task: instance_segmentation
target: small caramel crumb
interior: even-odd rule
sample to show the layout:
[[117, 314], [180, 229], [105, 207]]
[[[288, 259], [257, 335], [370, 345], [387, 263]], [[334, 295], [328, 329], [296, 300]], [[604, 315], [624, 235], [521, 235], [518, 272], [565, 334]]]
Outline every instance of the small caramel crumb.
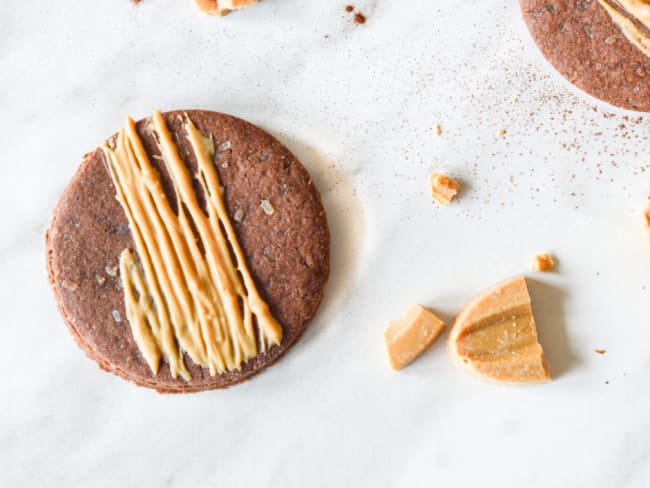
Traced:
[[457, 181], [437, 172], [432, 172], [429, 178], [429, 182], [433, 199], [438, 204], [442, 206], [449, 204], [458, 193], [460, 190], [460, 185]]
[[555, 264], [552, 256], [548, 253], [543, 253], [536, 256], [535, 257], [531, 267], [532, 270], [542, 272], [546, 272], [550, 271], [554, 268]]
[[366, 22], [366, 18], [361, 12], [357, 12], [354, 17], [355, 23], [359, 24], [363, 24]]
[[269, 200], [264, 199], [266, 200], [262, 200], [260, 205], [264, 212], [269, 216], [274, 214], [275, 210], [271, 203], [270, 204]]
[[607, 351], [603, 349], [594, 349], [594, 352], [598, 353], [596, 354], [604, 355]]
[[77, 291], [79, 287], [79, 284], [74, 281], [65, 279], [64, 278], [61, 282], [61, 286], [66, 289], [73, 292]]
[[401, 320], [391, 323], [384, 333], [384, 338], [390, 366], [395, 370], [399, 370], [409, 364], [426, 350], [440, 334], [444, 328], [444, 322], [428, 310], [420, 305], [412, 305]]
[[354, 9], [355, 8], [351, 5], [347, 5], [345, 8], [345, 11], [348, 12], [352, 12]]
[[501, 138], [506, 134], [506, 130], [502, 129], [495, 131], [495, 137], [497, 138]]
[[223, 16], [235, 10], [250, 6], [257, 3], [259, 1], [257, 0], [196, 0], [195, 1], [198, 7], [204, 13]]
[[442, 128], [440, 124], [436, 123], [434, 126], [434, 134], [438, 136], [440, 136], [442, 132]]

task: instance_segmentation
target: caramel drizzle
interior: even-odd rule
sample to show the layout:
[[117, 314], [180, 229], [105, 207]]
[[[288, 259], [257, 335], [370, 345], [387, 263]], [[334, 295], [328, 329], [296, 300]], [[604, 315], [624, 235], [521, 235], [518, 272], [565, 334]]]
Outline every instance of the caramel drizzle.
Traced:
[[650, 57], [650, 36], [647, 34], [650, 29], [650, 3], [644, 0], [598, 0], [601, 6], [605, 9], [612, 19], [629, 41], [637, 47], [646, 56]]
[[[257, 290], [238, 242], [223, 200], [223, 190], [213, 160], [214, 142], [204, 137], [187, 116], [182, 119], [183, 129], [197, 161], [197, 173], [192, 175], [185, 164], [161, 113], [157, 111], [152, 118], [153, 129], [157, 138], [162, 161], [170, 177], [178, 205], [178, 213], [174, 212], [165, 194], [158, 172], [151, 164], [132, 118], [127, 118], [125, 129], [120, 130], [114, 144], [105, 143], [102, 147], [116, 191], [116, 196], [127, 216], [135, 244], [136, 257], [130, 249], [125, 249], [120, 257], [120, 271], [124, 288], [126, 311], [135, 341], [155, 376], [158, 372], [160, 360], [168, 362], [173, 378], [180, 376], [189, 382], [191, 376], [183, 361], [183, 351], [197, 364], [207, 368], [212, 376], [240, 369], [244, 363], [282, 341], [282, 330]], [[193, 187], [193, 179], [200, 185], [205, 196], [206, 210], [202, 210]], [[206, 251], [201, 251], [199, 240]]]

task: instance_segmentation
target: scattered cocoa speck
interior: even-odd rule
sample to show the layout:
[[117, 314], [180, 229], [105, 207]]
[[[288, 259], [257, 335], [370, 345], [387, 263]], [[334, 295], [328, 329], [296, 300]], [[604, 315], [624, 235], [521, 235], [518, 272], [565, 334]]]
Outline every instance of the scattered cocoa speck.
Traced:
[[604, 355], [607, 351], [603, 349], [594, 349], [594, 352], [598, 353], [596, 354]]
[[345, 8], [345, 11], [348, 12], [352, 12], [354, 9], [355, 8], [351, 5], [347, 5]]
[[364, 24], [366, 21], [366, 17], [360, 12], [356, 12], [354, 18], [355, 23], [360, 24]]

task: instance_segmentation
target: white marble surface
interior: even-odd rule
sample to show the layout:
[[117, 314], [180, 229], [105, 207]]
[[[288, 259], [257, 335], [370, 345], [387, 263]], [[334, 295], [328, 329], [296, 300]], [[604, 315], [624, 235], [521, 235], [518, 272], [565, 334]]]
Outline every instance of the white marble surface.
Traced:
[[[355, 3], [368, 17], [366, 25], [355, 25], [341, 1], [266, 0], [257, 7], [222, 19], [202, 17], [188, 0], [147, 0], [137, 8], [125, 0], [66, 1], [0, 1], [0, 184], [0, 294], [3, 352], [0, 356], [0, 486], [312, 486], [337, 487], [452, 486], [546, 487], [551, 486], [650, 487], [650, 263], [640, 239], [640, 210], [650, 192], [650, 117], [639, 122], [578, 92], [552, 72], [529, 39], [515, 1], [409, 1], [359, 0]], [[161, 396], [104, 373], [77, 348], [59, 316], [44, 270], [44, 233], [54, 204], [85, 153], [120, 126], [126, 113], [141, 118], [155, 109], [202, 108], [233, 113], [266, 128], [287, 144], [312, 172], [329, 213], [333, 240], [332, 275], [323, 306], [301, 341], [280, 363], [248, 383], [228, 390], [185, 396]], [[499, 387], [466, 377], [449, 362], [442, 340], [401, 374], [388, 369], [382, 342], [382, 330], [414, 301], [429, 305], [448, 319], [474, 292], [519, 272], [529, 276], [539, 332], [556, 380], [547, 385], [527, 388]], [[445, 209], [435, 208], [427, 194], [426, 175], [433, 167], [449, 172], [464, 182], [463, 197]], [[534, 253], [548, 250], [560, 258], [557, 272], [541, 275], [527, 270]], [[442, 123], [443, 135], [435, 137], [433, 124]], [[508, 131], [500, 140], [493, 135], [500, 128]]]

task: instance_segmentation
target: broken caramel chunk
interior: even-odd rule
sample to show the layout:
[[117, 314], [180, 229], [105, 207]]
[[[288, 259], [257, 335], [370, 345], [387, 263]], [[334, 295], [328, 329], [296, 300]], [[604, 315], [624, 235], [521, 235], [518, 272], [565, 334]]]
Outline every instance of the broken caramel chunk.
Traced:
[[444, 328], [444, 322], [428, 310], [420, 305], [412, 305], [404, 317], [398, 321], [394, 322], [385, 330], [384, 337], [390, 365], [395, 370], [402, 369], [425, 351], [435, 340]]
[[551, 379], [548, 367], [544, 360], [543, 350], [537, 339], [537, 333], [529, 295], [524, 277], [519, 276], [496, 285], [471, 300], [455, 318], [448, 340], [448, 348], [451, 358], [468, 372], [474, 375], [490, 381], [514, 384], [529, 384], [545, 382]]
[[229, 13], [230, 11], [239, 9], [250, 6], [258, 2], [258, 0], [195, 0], [196, 3], [200, 10], [206, 13], [223, 16]]
[[531, 267], [532, 270], [540, 272], [546, 272], [550, 271], [554, 268], [555, 264], [552, 256], [548, 253], [543, 253], [536, 256], [535, 257]]
[[436, 203], [442, 206], [449, 204], [461, 189], [460, 184], [456, 181], [442, 174], [436, 172], [432, 172], [429, 178], [429, 181], [433, 198]]

